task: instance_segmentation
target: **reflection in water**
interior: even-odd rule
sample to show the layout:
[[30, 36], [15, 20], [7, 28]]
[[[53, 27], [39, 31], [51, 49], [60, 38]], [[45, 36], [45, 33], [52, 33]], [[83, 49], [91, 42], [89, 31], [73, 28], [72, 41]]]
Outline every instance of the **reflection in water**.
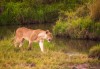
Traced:
[[[91, 47], [98, 44], [100, 42], [98, 41], [84, 40], [75, 40], [64, 38], [58, 37], [53, 39], [53, 44], [54, 42], [55, 46], [59, 47], [63, 47], [63, 51], [66, 52], [88, 52], [88, 51], [90, 48]], [[4, 26], [0, 27], [0, 39], [2, 39], [6, 37], [7, 38], [13, 35], [14, 34], [16, 29], [20, 27], [25, 27], [33, 29], [40, 29], [47, 30], [47, 29], [51, 31], [52, 31], [52, 29], [53, 25], [49, 24], [33, 24], [31, 25], [26, 25], [22, 26], [24, 25], [18, 26]]]
[[[87, 40], [76, 40], [64, 38], [57, 37], [59, 38], [55, 38], [54, 42], [56, 46], [64, 46], [65, 48], [64, 52], [68, 52], [66, 51], [71, 52], [88, 52], [91, 47], [95, 45], [99, 44], [99, 41], [95, 41]], [[67, 47], [68, 50], [66, 50]]]

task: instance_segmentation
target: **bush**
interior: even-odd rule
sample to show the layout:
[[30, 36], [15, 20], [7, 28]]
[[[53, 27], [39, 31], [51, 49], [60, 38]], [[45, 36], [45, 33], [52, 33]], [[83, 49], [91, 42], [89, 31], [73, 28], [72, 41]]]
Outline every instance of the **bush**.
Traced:
[[8, 24], [12, 24], [10, 23], [14, 24], [15, 23], [19, 23], [19, 20], [16, 19], [20, 18], [20, 16], [22, 12], [23, 8], [21, 8], [22, 4], [23, 3], [17, 3], [9, 2], [11, 3], [7, 3], [4, 7], [5, 8], [3, 12], [0, 16], [0, 23], [3, 25]]
[[55, 27], [54, 25], [53, 31], [54, 35], [58, 35], [58, 34], [62, 36], [66, 34], [67, 23], [65, 21], [61, 22], [60, 19], [58, 22], [57, 20]]
[[89, 57], [92, 58], [96, 58], [100, 59], [100, 45], [99, 45], [92, 47], [89, 51]]
[[[61, 11], [59, 18], [59, 19], [53, 29], [53, 30], [56, 36], [57, 35], [63, 35], [68, 36], [72, 38], [76, 38], [89, 39], [99, 39], [100, 38], [99, 34], [100, 36], [100, 29], [99, 31], [100, 27], [100, 23], [98, 23], [100, 22], [96, 23], [92, 20], [91, 19], [89, 16], [81, 17], [80, 18], [75, 15], [75, 12], [72, 12], [68, 13], [70, 12], [65, 12]], [[64, 32], [61, 32], [63, 28]]]
[[80, 7], [76, 10], [76, 16], [80, 17], [84, 17], [88, 15], [89, 15], [89, 7], [88, 9], [87, 5], [84, 5]]
[[91, 25], [94, 23], [88, 18], [78, 18], [75, 20], [71, 20], [71, 22], [68, 27], [67, 29], [68, 33], [70, 36], [70, 37], [75, 38], [88, 38], [89, 37], [89, 33], [91, 29]]
[[100, 21], [100, 5], [99, 7], [100, 3], [100, 0], [95, 0], [91, 6], [90, 11], [91, 18], [95, 21]]
[[0, 24], [4, 24], [2, 25], [9, 24], [18, 24], [33, 23], [37, 23], [37, 22], [41, 23], [46, 22], [44, 23], [48, 22], [52, 22], [52, 23], [56, 21], [57, 20], [59, 15], [58, 12], [61, 10], [66, 11], [64, 10], [69, 11], [75, 10], [76, 7], [81, 5], [85, 3], [86, 2], [88, 2], [88, 0], [81, 1], [77, 0], [9, 0], [11, 1], [7, 0], [2, 0], [0, 3]]
[[55, 21], [58, 16], [58, 5], [54, 4], [50, 5], [46, 4], [48, 5], [41, 4], [37, 4], [37, 6], [33, 0], [32, 0], [32, 4], [31, 1], [16, 2], [8, 2], [4, 5], [4, 9], [1, 15], [0, 16], [0, 24], [4, 25], [7, 24], [19, 24], [32, 23], [41, 22], [39, 23], [46, 22], [51, 22]]

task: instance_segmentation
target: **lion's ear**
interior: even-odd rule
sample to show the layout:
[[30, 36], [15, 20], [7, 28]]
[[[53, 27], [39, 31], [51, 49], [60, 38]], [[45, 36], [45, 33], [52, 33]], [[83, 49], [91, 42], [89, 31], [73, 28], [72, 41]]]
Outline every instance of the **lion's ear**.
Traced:
[[49, 30], [46, 30], [46, 34], [48, 34]]

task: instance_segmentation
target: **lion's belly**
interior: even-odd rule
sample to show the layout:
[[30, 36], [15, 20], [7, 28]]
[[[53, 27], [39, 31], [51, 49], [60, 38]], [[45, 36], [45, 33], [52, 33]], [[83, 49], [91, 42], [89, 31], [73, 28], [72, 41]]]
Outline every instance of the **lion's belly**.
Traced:
[[26, 40], [28, 41], [31, 40], [27, 37], [22, 37]]
[[28, 41], [29, 41], [32, 33], [32, 31], [28, 31], [23, 33], [23, 38]]

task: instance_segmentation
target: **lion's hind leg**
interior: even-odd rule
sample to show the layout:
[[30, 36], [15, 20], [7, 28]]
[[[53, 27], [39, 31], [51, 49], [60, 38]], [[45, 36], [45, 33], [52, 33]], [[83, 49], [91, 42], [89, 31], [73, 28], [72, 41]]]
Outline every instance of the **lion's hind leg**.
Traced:
[[14, 40], [14, 46], [17, 47], [18, 47], [18, 39], [16, 37]]
[[19, 47], [22, 47], [24, 39], [22, 38], [19, 43]]
[[24, 39], [22, 38], [15, 38], [15, 39], [14, 43], [15, 47], [21, 47], [23, 43]]

